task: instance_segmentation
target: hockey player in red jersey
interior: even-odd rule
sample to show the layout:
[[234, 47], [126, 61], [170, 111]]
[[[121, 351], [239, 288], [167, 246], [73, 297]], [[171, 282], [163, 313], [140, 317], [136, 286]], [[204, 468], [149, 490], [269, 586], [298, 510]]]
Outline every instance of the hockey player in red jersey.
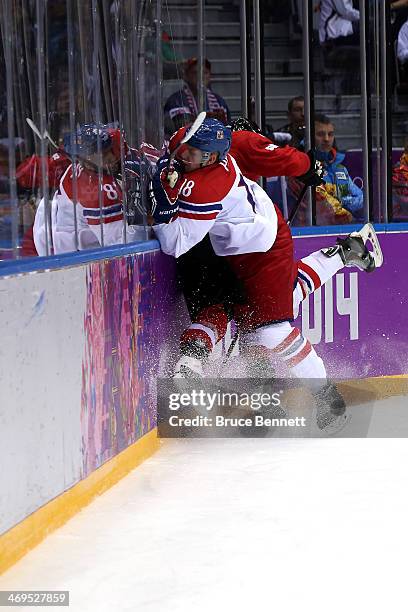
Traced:
[[[241, 170], [229, 153], [231, 132], [217, 121], [207, 119], [199, 130], [189, 139], [188, 144], [178, 147], [176, 156], [183, 169], [176, 184], [170, 187], [168, 180], [167, 160], [163, 160], [153, 181], [153, 188], [156, 204], [153, 214], [156, 234], [165, 253], [179, 257], [194, 247], [208, 234], [216, 254], [226, 259], [244, 288], [245, 302], [234, 306], [234, 317], [239, 325], [248, 352], [258, 351], [262, 348], [273, 352], [285, 362], [295, 377], [326, 379], [325, 367], [312, 346], [290, 322], [294, 319], [293, 290], [299, 279], [298, 265], [293, 259], [293, 245], [290, 231], [281, 214], [258, 185], [244, 176], [245, 154], [240, 155]], [[319, 253], [320, 259], [333, 262], [331, 276], [344, 265], [358, 265], [362, 269], [374, 269], [374, 257], [368, 252], [360, 236], [352, 236], [324, 254]], [[206, 328], [200, 321], [193, 324], [196, 334], [196, 345], [208, 351], [225, 329], [223, 314], [220, 310], [219, 319], [224, 323]], [[316, 288], [321, 280], [315, 271], [305, 263], [299, 294], [305, 294], [311, 278]], [[329, 403], [332, 412], [339, 414], [345, 410], [344, 403], [330, 384], [330, 389], [325, 388], [325, 397], [333, 396]], [[263, 149], [272, 153], [275, 148], [262, 135], [257, 141], [260, 156]], [[172, 140], [171, 149], [177, 148], [183, 128]], [[248, 142], [249, 136], [244, 134], [239, 140]], [[309, 160], [302, 169], [306, 171], [311, 165]]]
[[[32, 155], [21, 162], [16, 170], [16, 180], [19, 188], [31, 194], [41, 187], [43, 183], [42, 168], [42, 158], [36, 155]], [[60, 152], [56, 152], [51, 156], [45, 158], [45, 166], [47, 175], [48, 187], [53, 192], [58, 188], [60, 180], [67, 168], [71, 163], [67, 156]], [[22, 254], [24, 257], [29, 256], [37, 256], [38, 254], [35, 246], [33, 234], [33, 224], [26, 231], [22, 240]]]
[[304, 153], [290, 146], [279, 147], [268, 138], [262, 134], [256, 124], [244, 118], [239, 118], [233, 122], [231, 146], [229, 153], [234, 157], [242, 173], [251, 180], [256, 181], [261, 177], [278, 176], [293, 176], [305, 181], [311, 185], [321, 182], [318, 172], [321, 165], [316, 165], [314, 158], [311, 154]]
[[[36, 155], [32, 155], [19, 164], [16, 170], [16, 179], [20, 188], [33, 191], [42, 185], [42, 165], [41, 158]], [[65, 171], [71, 162], [68, 157], [61, 152], [55, 152], [52, 156], [45, 158], [45, 162], [47, 173], [49, 188], [53, 190], [58, 188], [59, 183]]]

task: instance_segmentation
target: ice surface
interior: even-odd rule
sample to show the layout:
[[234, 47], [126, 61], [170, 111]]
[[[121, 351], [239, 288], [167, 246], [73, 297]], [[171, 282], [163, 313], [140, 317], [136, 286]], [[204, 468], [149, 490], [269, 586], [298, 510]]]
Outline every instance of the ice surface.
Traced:
[[159, 452], [52, 535], [0, 578], [0, 589], [68, 589], [71, 597], [70, 612], [205, 612], [266, 611], [288, 612], [401, 610], [406, 608], [406, 575], [408, 496], [407, 478], [408, 446], [406, 439], [269, 439], [165, 440]]

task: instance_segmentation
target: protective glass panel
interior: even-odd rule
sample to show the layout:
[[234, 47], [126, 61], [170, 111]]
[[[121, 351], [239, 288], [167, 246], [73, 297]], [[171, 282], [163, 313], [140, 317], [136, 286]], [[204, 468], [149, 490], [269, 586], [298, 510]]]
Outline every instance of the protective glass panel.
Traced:
[[225, 123], [230, 121], [230, 103], [238, 110], [240, 103], [239, 57], [240, 51], [239, 28], [239, 7], [235, 4], [227, 6], [211, 1], [198, 0], [194, 3], [177, 4], [164, 1], [162, 8], [163, 30], [163, 92], [165, 127], [165, 135], [167, 139], [180, 127], [191, 123], [202, 110]]
[[[298, 225], [314, 224], [319, 225], [334, 225], [355, 223], [363, 220], [368, 202], [364, 199], [363, 170], [363, 135], [360, 60], [360, 43], [358, 3], [348, 2], [347, 19], [336, 13], [332, 3], [324, 0], [317, 5], [310, 1], [298, 4], [304, 22], [309, 9], [309, 30], [312, 35], [313, 44], [309, 46], [313, 79], [311, 83], [311, 141], [317, 157], [325, 167], [325, 181], [311, 196], [307, 194], [303, 197], [293, 224]], [[289, 207], [300, 199], [302, 186], [296, 178], [288, 178], [288, 197]], [[304, 23], [301, 23], [304, 40], [303, 48], [307, 47], [309, 39]]]
[[387, 45], [389, 61], [389, 78], [390, 106], [389, 113], [392, 118], [392, 127], [389, 131], [388, 138], [391, 143], [388, 153], [388, 165], [384, 172], [388, 172], [388, 180], [391, 186], [390, 190], [388, 212], [388, 220], [395, 222], [408, 222], [408, 88], [408, 7], [402, 2], [395, 2], [388, 14]]
[[[264, 54], [263, 62], [265, 75], [264, 82], [264, 104], [265, 120], [264, 133], [278, 146], [288, 145], [304, 151], [305, 123], [303, 44], [302, 38], [303, 24], [302, 3], [295, 1], [285, 3], [261, 3], [261, 22], [263, 26]], [[274, 203], [278, 205], [287, 220], [296, 206], [298, 196], [302, 189], [294, 182], [293, 177], [273, 176], [267, 178], [266, 189]], [[308, 224], [305, 215], [298, 212], [294, 220], [297, 225]], [[250, 65], [254, 66], [254, 52]]]
[[0, 64], [1, 72], [0, 111], [0, 148], [1, 170], [0, 193], [0, 259], [53, 254], [143, 240], [151, 236], [146, 220], [145, 186], [163, 143], [162, 78], [162, 2], [155, 0], [128, 3], [108, 0], [1, 0], [0, 23], [1, 27]]

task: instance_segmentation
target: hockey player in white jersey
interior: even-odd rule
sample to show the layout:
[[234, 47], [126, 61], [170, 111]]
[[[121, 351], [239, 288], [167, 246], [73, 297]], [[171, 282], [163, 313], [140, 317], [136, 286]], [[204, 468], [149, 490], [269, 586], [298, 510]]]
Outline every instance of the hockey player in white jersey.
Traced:
[[[125, 232], [127, 242], [145, 238], [145, 229], [134, 225], [132, 217], [135, 201], [140, 200], [140, 173], [133, 170], [139, 168], [141, 158], [145, 152], [131, 150], [125, 142], [121, 142], [120, 130], [107, 125], [83, 124], [73, 134], [67, 134], [64, 140], [64, 149], [60, 153], [67, 161], [65, 171], [58, 183], [58, 188], [51, 201], [51, 228], [54, 253], [60, 253], [111, 245], [121, 244], [125, 242]], [[39, 255], [47, 255], [47, 246], [44, 199], [37, 209], [33, 231], [35, 247]], [[125, 177], [121, 177], [121, 146], [123, 146], [124, 168]], [[124, 190], [127, 190], [127, 205], [124, 211]], [[139, 193], [132, 191], [132, 182], [136, 185]], [[145, 144], [146, 156], [152, 148]], [[77, 160], [75, 170], [72, 162], [73, 155]], [[98, 165], [102, 167], [98, 173]], [[142, 222], [140, 214], [138, 222]]]
[[[177, 153], [177, 158], [184, 167], [175, 185], [170, 185], [168, 179], [167, 160], [163, 160], [153, 183], [156, 206], [153, 212], [156, 233], [165, 252], [178, 257], [192, 248], [208, 233], [215, 253], [226, 258], [245, 290], [245, 303], [236, 305], [234, 315], [245, 338], [245, 344], [249, 352], [263, 348], [272, 351], [286, 363], [295, 377], [326, 379], [325, 367], [312, 346], [290, 322], [294, 319], [293, 288], [298, 279], [298, 265], [293, 259], [293, 245], [290, 232], [280, 213], [259, 186], [243, 176], [234, 159], [228, 155], [231, 135], [227, 128], [215, 120], [206, 120], [203, 125]], [[363, 269], [374, 268], [374, 259], [365, 248], [359, 235], [349, 238], [321, 257], [331, 256], [334, 268], [358, 262]], [[206, 333], [210, 339], [209, 345], [217, 340], [214, 329], [209, 332], [197, 325], [201, 343], [207, 350]], [[344, 402], [338, 396], [328, 403], [336, 416], [345, 410]], [[299, 297], [307, 292], [300, 282]]]

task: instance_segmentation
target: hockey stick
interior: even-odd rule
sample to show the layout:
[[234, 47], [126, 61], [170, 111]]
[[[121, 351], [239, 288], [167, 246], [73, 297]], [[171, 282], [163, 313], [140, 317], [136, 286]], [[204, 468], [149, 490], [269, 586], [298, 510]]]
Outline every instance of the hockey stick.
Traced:
[[[74, 161], [73, 157], [66, 152], [65, 150], [58, 146], [54, 140], [51, 137], [47, 130], [42, 134], [30, 117], [26, 117], [26, 121], [32, 130], [38, 137], [41, 141], [46, 140], [56, 149], [56, 151], [73, 163]], [[83, 159], [77, 156], [78, 161], [85, 162], [87, 161]], [[90, 162], [89, 163], [94, 169], [96, 166]]]
[[203, 123], [206, 118], [206, 112], [204, 111], [199, 113], [199, 114], [187, 132], [171, 155], [169, 161], [174, 159], [175, 154], [180, 147], [191, 139], [192, 136], [196, 133]]
[[287, 225], [290, 227], [299, 209], [302, 202], [302, 200], [306, 192], [308, 186], [309, 185], [305, 184], [302, 189], [298, 198], [291, 212], [287, 221]]
[[169, 158], [168, 167], [168, 174], [167, 178], [172, 189], [175, 185], [179, 177], [177, 172], [174, 168], [174, 162], [175, 156], [177, 152], [183, 144], [187, 143], [191, 138], [198, 130], [201, 126], [206, 118], [206, 112], [202, 111], [197, 117], [178, 145], [172, 153]]
[[[48, 140], [50, 144], [54, 147], [59, 154], [66, 158], [73, 163], [75, 161], [73, 157], [66, 152], [63, 148], [59, 147], [51, 137], [46, 129], [42, 135], [40, 131], [33, 121], [28, 117], [26, 117], [26, 121], [32, 130], [38, 137], [41, 141]], [[76, 155], [76, 161], [81, 163], [83, 166], [87, 167], [93, 171], [98, 173], [98, 166], [86, 159]]]
[[26, 117], [26, 121], [35, 134], [39, 137], [40, 140], [48, 140], [53, 147], [57, 150], [61, 150], [60, 149], [59, 147], [51, 137], [47, 130], [44, 131], [43, 135], [41, 135], [41, 133], [37, 127], [32, 120], [28, 117]]
[[232, 353], [236, 345], [239, 338], [239, 329], [237, 328], [227, 352], [224, 361], [225, 364], [227, 360], [228, 360]]
[[238, 341], [239, 337], [239, 329], [237, 329], [233, 337], [230, 345], [227, 352], [222, 360], [218, 373], [218, 375], [222, 375], [221, 374], [230, 357]]

